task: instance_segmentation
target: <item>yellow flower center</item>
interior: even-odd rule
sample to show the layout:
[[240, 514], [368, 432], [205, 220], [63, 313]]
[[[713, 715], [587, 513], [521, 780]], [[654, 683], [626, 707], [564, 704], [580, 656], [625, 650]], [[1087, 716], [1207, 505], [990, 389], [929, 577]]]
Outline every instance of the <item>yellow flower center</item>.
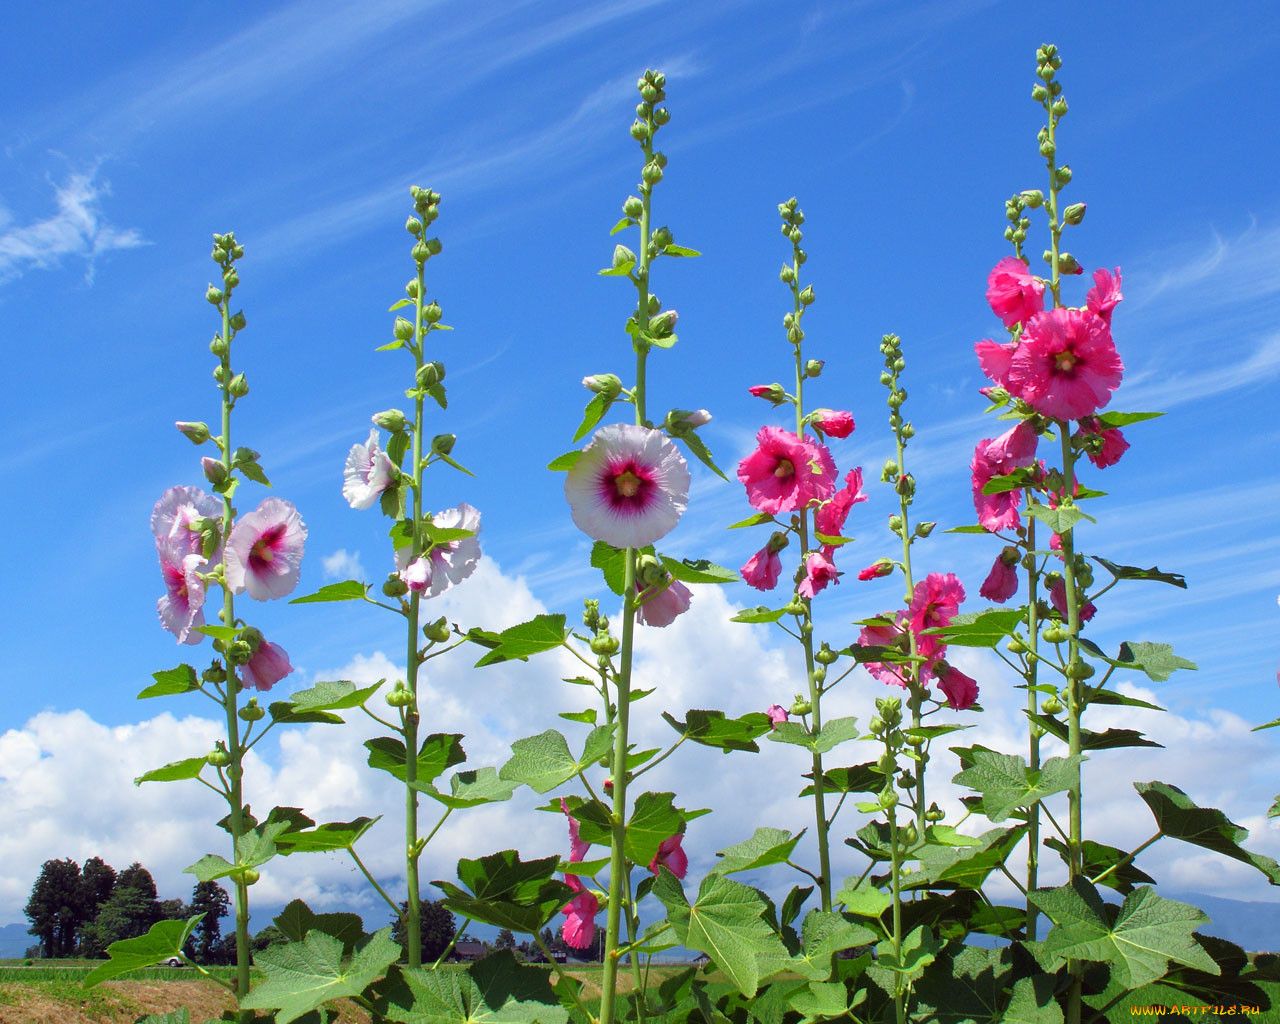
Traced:
[[274, 557], [274, 552], [266, 541], [259, 541], [252, 547], [251, 556], [255, 559], [264, 562], [272, 562]]
[[1068, 350], [1057, 353], [1054, 359], [1056, 367], [1060, 372], [1070, 372], [1079, 361], [1076, 355], [1072, 352]]
[[627, 498], [634, 497], [638, 492], [642, 483], [639, 477], [630, 470], [627, 470], [615, 477], [614, 483], [617, 490], [620, 495]]
[[793, 464], [790, 460], [784, 458], [779, 460], [774, 472], [776, 478], [783, 479], [795, 474], [795, 468]]

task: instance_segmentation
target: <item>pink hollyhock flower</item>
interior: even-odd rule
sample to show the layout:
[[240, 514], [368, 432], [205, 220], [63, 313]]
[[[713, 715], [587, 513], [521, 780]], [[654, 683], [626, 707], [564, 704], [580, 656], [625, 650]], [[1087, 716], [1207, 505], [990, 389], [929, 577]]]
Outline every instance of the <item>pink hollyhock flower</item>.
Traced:
[[813, 416], [811, 422], [815, 429], [831, 437], [840, 438], [848, 437], [855, 430], [855, 423], [852, 414], [848, 411], [825, 409], [816, 410]]
[[765, 713], [769, 719], [771, 724], [771, 729], [775, 728], [780, 724], [787, 722], [789, 719], [789, 712], [780, 705], [775, 704], [770, 706]]
[[[638, 618], [641, 623], [654, 627], [664, 627], [669, 625], [690, 607], [692, 593], [686, 585], [677, 580], [671, 580], [667, 586], [648, 597], [638, 608]], [[643, 585], [638, 583], [637, 588], [638, 593], [645, 589]]]
[[765, 399], [775, 406], [782, 404], [785, 400], [786, 393], [784, 388], [778, 382], [767, 385], [756, 385], [748, 388], [749, 393], [755, 397]]
[[867, 495], [862, 492], [863, 477], [861, 466], [849, 471], [845, 479], [845, 486], [835, 493], [814, 512], [814, 528], [825, 536], [834, 537], [840, 536], [851, 510], [854, 505], [868, 501]]
[[1100, 450], [1085, 449], [1088, 459], [1098, 468], [1107, 468], [1117, 463], [1130, 446], [1119, 428], [1106, 427], [1096, 417], [1086, 417], [1080, 421], [1081, 434], [1099, 437], [1102, 441]]
[[1018, 553], [1016, 548], [1006, 547], [997, 557], [979, 592], [982, 597], [998, 603], [1003, 603], [1018, 592], [1019, 582], [1017, 571]]
[[401, 579], [411, 592], [425, 593], [429, 597], [438, 596], [451, 586], [462, 582], [473, 573], [481, 556], [478, 537], [481, 513], [465, 502], [435, 515], [432, 521], [435, 526], [447, 529], [463, 529], [471, 531], [471, 536], [443, 543], [421, 555], [410, 564], [411, 547], [404, 547], [396, 550], [396, 563]]
[[838, 583], [839, 573], [831, 559], [834, 549], [830, 547], [824, 547], [821, 551], [809, 553], [805, 561], [805, 578], [798, 584], [797, 591], [801, 596], [812, 599], [832, 582]]
[[1006, 388], [1013, 356], [1017, 346], [1012, 342], [1000, 344], [988, 339], [984, 339], [975, 344], [975, 351], [984, 374], [996, 384]]
[[[902, 613], [884, 613], [881, 618], [896, 616], [895, 622], [890, 625], [864, 626], [860, 632], [857, 643], [861, 646], [891, 647], [896, 645], [904, 634]], [[873, 677], [884, 683], [905, 688], [907, 684], [904, 676], [908, 666], [889, 663], [867, 662], [862, 665]]]
[[600, 429], [567, 475], [564, 491], [575, 523], [586, 535], [619, 548], [641, 548], [663, 537], [673, 529], [686, 509], [690, 477], [686, 462], [672, 442], [659, 431], [631, 424], [613, 424]]
[[907, 611], [909, 629], [916, 635], [918, 653], [928, 659], [940, 654], [946, 647], [937, 635], [922, 635], [925, 629], [945, 627], [958, 612], [960, 603], [966, 598], [962, 584], [954, 574], [930, 573], [925, 579], [916, 584], [911, 603]]
[[677, 879], [682, 879], [686, 876], [688, 867], [688, 857], [682, 847], [683, 834], [677, 833], [662, 841], [657, 852], [649, 866], [650, 871], [655, 875], [660, 874], [660, 867], [665, 866]]
[[977, 699], [979, 690], [977, 682], [971, 677], [945, 662], [934, 662], [933, 669], [939, 680], [939, 686], [947, 698], [949, 706], [956, 710], [965, 710], [973, 706]]
[[1011, 360], [1006, 388], [1044, 415], [1062, 420], [1079, 419], [1106, 405], [1121, 381], [1124, 368], [1105, 320], [1090, 311], [1071, 308], [1059, 308], [1036, 314], [1028, 321]]
[[754, 554], [740, 569], [740, 574], [749, 585], [761, 591], [771, 590], [777, 585], [782, 567], [781, 559], [776, 551], [767, 545]]
[[590, 844], [580, 839], [580, 824], [570, 813], [567, 802], [564, 798], [560, 798], [561, 809], [567, 818], [570, 843], [570, 863], [576, 863], [581, 862], [590, 848]]
[[241, 681], [246, 688], [252, 687], [260, 691], [268, 691], [277, 682], [292, 672], [293, 668], [284, 649], [278, 645], [264, 640], [250, 659], [240, 670]]
[[858, 573], [857, 578], [861, 581], [867, 581], [885, 577], [889, 575], [893, 572], [893, 562], [886, 560], [879, 560], [863, 569]]
[[409, 563], [412, 548], [405, 547], [396, 551], [396, 560], [400, 578], [411, 593], [425, 593], [431, 585], [433, 574], [433, 564], [429, 556], [420, 556]]
[[[1068, 611], [1065, 578], [1060, 578], [1050, 586], [1050, 599], [1053, 606], [1060, 614], [1064, 622], [1068, 619]], [[1086, 602], [1078, 611], [1080, 623], [1086, 623], [1093, 618], [1097, 610], [1095, 605], [1091, 602]]]
[[1035, 428], [1028, 422], [1024, 421], [996, 439], [984, 439], [976, 446], [971, 464], [973, 500], [980, 524], [990, 531], [1018, 528], [1021, 522], [1019, 513], [1022, 497], [1020, 488], [990, 496], [983, 493], [983, 489], [994, 477], [1007, 475], [1015, 469], [1033, 464], [1038, 438]]
[[222, 501], [197, 487], [178, 486], [167, 489], [154, 507], [151, 515], [150, 526], [158, 544], [168, 541], [174, 542], [186, 553], [201, 553], [201, 535], [191, 528], [201, 518], [220, 519], [222, 512]]
[[993, 311], [1007, 328], [1025, 322], [1029, 317], [1043, 309], [1044, 283], [1031, 274], [1026, 263], [1015, 257], [1005, 257], [999, 261], [989, 274], [986, 297]]
[[396, 470], [392, 462], [379, 446], [377, 430], [371, 429], [367, 442], [353, 445], [346, 459], [342, 492], [349, 505], [355, 509], [367, 509], [395, 482]]
[[575, 875], [566, 875], [565, 880], [567, 885], [578, 894], [560, 911], [566, 918], [562, 925], [562, 937], [569, 946], [576, 949], [585, 949], [591, 946], [595, 935], [596, 927], [595, 918], [600, 908], [599, 902], [595, 895], [586, 889], [582, 882]]
[[226, 584], [237, 594], [247, 590], [253, 599], [264, 600], [286, 596], [295, 588], [299, 579], [307, 529], [295, 507], [288, 501], [275, 497], [265, 499], [256, 510], [241, 517], [233, 527], [226, 543]]
[[758, 448], [739, 463], [737, 475], [746, 488], [749, 503], [759, 511], [775, 514], [803, 509], [813, 500], [825, 500], [833, 494], [836, 470], [833, 459], [825, 446], [777, 427], [765, 426], [757, 434]]
[[1117, 267], [1113, 274], [1105, 269], [1097, 269], [1093, 274], [1094, 285], [1086, 295], [1086, 305], [1088, 309], [1110, 325], [1113, 310], [1124, 297], [1121, 291], [1121, 269]]
[[188, 551], [188, 539], [180, 534], [156, 539], [156, 545], [166, 592], [157, 602], [157, 611], [162, 625], [176, 636], [179, 643], [194, 645], [200, 643], [204, 636], [193, 631], [205, 623], [202, 609], [205, 598], [204, 583], [196, 573], [208, 565], [200, 553]]

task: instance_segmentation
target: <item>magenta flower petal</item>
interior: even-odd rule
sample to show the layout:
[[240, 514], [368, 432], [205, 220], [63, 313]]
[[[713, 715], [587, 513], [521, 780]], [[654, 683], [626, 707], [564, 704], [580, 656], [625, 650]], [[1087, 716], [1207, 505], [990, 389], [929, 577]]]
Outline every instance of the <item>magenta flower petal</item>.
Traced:
[[1002, 387], [1006, 386], [1013, 357], [1016, 347], [1012, 342], [999, 344], [989, 339], [984, 339], [974, 345], [981, 369], [988, 378]]
[[657, 852], [649, 866], [650, 871], [655, 875], [660, 874], [660, 868], [665, 866], [677, 879], [682, 879], [686, 876], [688, 868], [688, 857], [682, 847], [683, 834], [677, 833], [662, 841]]
[[958, 612], [960, 603], [965, 599], [965, 591], [959, 579], [953, 574], [930, 573], [925, 579], [916, 584], [912, 601], [907, 611], [909, 628], [916, 637], [917, 652], [926, 658], [940, 657], [946, 646], [937, 635], [926, 635], [923, 631], [932, 628], [946, 627]]
[[201, 553], [201, 539], [199, 533], [192, 530], [193, 524], [200, 518], [220, 519], [222, 514], [222, 501], [197, 487], [179, 486], [167, 489], [153, 508], [150, 525], [158, 543], [168, 540], [176, 541], [187, 553]]
[[982, 597], [998, 603], [1003, 603], [1017, 593], [1019, 585], [1017, 570], [1018, 553], [1016, 548], [1008, 547], [998, 555], [979, 592]]
[[996, 439], [983, 439], [976, 447], [971, 463], [973, 499], [980, 524], [988, 530], [993, 531], [1018, 528], [1021, 521], [1019, 512], [1023, 494], [1020, 489], [989, 495], [983, 493], [983, 489], [994, 477], [1007, 475], [1015, 469], [1030, 466], [1034, 461], [1038, 438], [1035, 429], [1029, 422], [1024, 421]]
[[233, 527], [226, 545], [226, 582], [234, 593], [248, 592], [255, 600], [267, 600], [287, 596], [298, 583], [307, 532], [307, 528], [294, 506], [288, 501], [277, 498], [268, 498], [261, 503], [256, 510], [242, 517]]
[[854, 505], [868, 501], [868, 497], [862, 490], [863, 477], [861, 467], [856, 467], [846, 475], [845, 486], [834, 494], [815, 511], [814, 518], [815, 530], [828, 537], [837, 537], [841, 535], [850, 512]]
[[600, 429], [567, 475], [564, 489], [574, 522], [586, 535], [619, 548], [641, 548], [667, 535], [675, 527], [687, 506], [690, 476], [686, 462], [673, 443], [662, 432], [631, 424], [613, 424]]
[[782, 567], [781, 559], [776, 551], [771, 550], [768, 544], [752, 556], [740, 569], [740, 573], [746, 583], [756, 589], [763, 591], [771, 590], [777, 585]]
[[935, 664], [934, 671], [940, 673], [939, 686], [947, 698], [949, 706], [956, 710], [965, 710], [973, 706], [977, 699], [979, 690], [977, 682], [965, 673], [945, 663], [940, 662]]
[[260, 644], [256, 652], [240, 670], [241, 681], [246, 688], [252, 687], [260, 691], [268, 691], [280, 680], [292, 672], [293, 668], [284, 649], [278, 645], [264, 640]]
[[204, 583], [196, 573], [208, 566], [201, 554], [186, 551], [186, 538], [180, 535], [157, 540], [156, 545], [166, 592], [157, 603], [157, 611], [163, 626], [175, 635], [179, 643], [194, 645], [200, 643], [204, 636], [194, 631], [205, 623], [202, 609], [205, 598]]
[[[677, 580], [671, 580], [665, 588], [650, 596], [638, 607], [638, 618], [641, 623], [653, 627], [664, 627], [670, 625], [676, 618], [690, 607], [692, 593], [686, 585]], [[641, 584], [637, 584], [637, 592], [642, 592], [645, 588]]]
[[570, 842], [570, 863], [576, 863], [581, 862], [590, 848], [590, 844], [580, 839], [580, 823], [570, 814], [567, 802], [564, 798], [560, 798], [560, 806], [567, 819]]
[[812, 425], [822, 433], [832, 437], [846, 438], [855, 430], [855, 421], [850, 411], [825, 409], [815, 410], [812, 417]]
[[342, 494], [353, 509], [368, 509], [395, 480], [395, 468], [388, 456], [382, 451], [378, 443], [378, 432], [371, 428], [367, 443], [353, 445], [345, 462]]
[[[861, 629], [857, 642], [859, 646], [891, 647], [895, 645], [904, 634], [904, 615], [900, 613], [882, 613], [881, 618], [894, 618], [894, 624], [865, 626]], [[889, 663], [867, 662], [862, 665], [873, 677], [884, 683], [905, 688], [907, 684], [904, 675], [907, 667]]]
[[746, 488], [749, 503], [759, 511], [774, 514], [794, 511], [807, 507], [811, 500], [823, 501], [833, 494], [836, 474], [834, 460], [826, 447], [810, 439], [800, 437], [780, 428], [765, 426], [757, 434], [757, 449], [739, 463], [737, 475]]
[[1072, 308], [1058, 308], [1036, 314], [1027, 323], [1011, 360], [1006, 388], [1044, 415], [1062, 420], [1079, 419], [1106, 405], [1121, 381], [1124, 367], [1113, 341], [1106, 320], [1091, 311]]
[[1086, 307], [1110, 325], [1113, 311], [1124, 297], [1121, 291], [1121, 269], [1117, 267], [1113, 274], [1105, 269], [1099, 269], [1094, 272], [1093, 278], [1094, 284], [1086, 295]]
[[775, 704], [770, 706], [765, 713], [769, 719], [771, 724], [771, 729], [776, 729], [777, 726], [789, 720], [789, 711], [780, 705]]
[[562, 937], [569, 946], [576, 949], [585, 949], [590, 947], [594, 938], [596, 929], [595, 918], [600, 908], [599, 902], [595, 895], [587, 890], [580, 880], [574, 875], [565, 875], [565, 883], [578, 894], [560, 911], [566, 918], [562, 925]]
[[821, 551], [810, 553], [805, 560], [805, 576], [798, 585], [797, 591], [801, 596], [813, 599], [832, 582], [838, 583], [839, 574], [831, 558], [834, 549], [825, 546]]
[[986, 296], [993, 311], [1008, 328], [1024, 322], [1031, 316], [1043, 309], [1044, 283], [1032, 275], [1024, 261], [1015, 257], [1005, 257], [999, 261], [989, 274]]

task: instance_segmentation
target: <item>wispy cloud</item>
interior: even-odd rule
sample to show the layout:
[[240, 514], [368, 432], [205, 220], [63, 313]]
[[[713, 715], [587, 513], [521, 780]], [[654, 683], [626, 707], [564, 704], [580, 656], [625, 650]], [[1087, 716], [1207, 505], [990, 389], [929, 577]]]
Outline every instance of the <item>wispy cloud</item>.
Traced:
[[358, 552], [350, 552], [343, 548], [321, 558], [325, 576], [330, 579], [359, 580], [365, 580], [365, 572]]
[[147, 244], [136, 229], [120, 229], [108, 222], [102, 212], [102, 199], [110, 194], [109, 183], [96, 180], [96, 172], [71, 174], [63, 184], [54, 187], [55, 212], [43, 219], [12, 227], [9, 217], [0, 217], [0, 283], [14, 279], [32, 270], [54, 268], [68, 258], [83, 260], [86, 265], [86, 281], [92, 283], [97, 258], [106, 252], [132, 249]]

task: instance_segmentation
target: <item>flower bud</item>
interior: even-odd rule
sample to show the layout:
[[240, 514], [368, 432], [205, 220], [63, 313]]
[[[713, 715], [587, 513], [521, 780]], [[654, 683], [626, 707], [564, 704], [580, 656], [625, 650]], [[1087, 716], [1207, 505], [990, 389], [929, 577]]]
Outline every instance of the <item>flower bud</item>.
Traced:
[[393, 434], [403, 431], [405, 426], [405, 414], [400, 410], [392, 408], [374, 414], [371, 419], [375, 425]]
[[1016, 654], [1025, 653], [1028, 649], [1024, 641], [1016, 635], [1011, 637], [1006, 644], [1006, 650], [1011, 653]]
[[405, 291], [408, 297], [412, 299], [417, 297], [419, 289], [418, 280], [415, 278], [409, 280], [405, 286]]
[[653, 112], [653, 119], [656, 124], [660, 126], [666, 125], [670, 120], [670, 112], [668, 108], [664, 107], [656, 107]]
[[223, 359], [229, 354], [230, 346], [228, 342], [220, 335], [216, 334], [210, 342], [209, 350], [216, 358]]
[[892, 754], [886, 751], [882, 753], [877, 763], [877, 768], [881, 774], [886, 776], [894, 774], [897, 770], [897, 764], [896, 760]]
[[433, 643], [443, 643], [449, 640], [453, 633], [445, 615], [423, 626], [423, 632], [427, 639]]
[[618, 639], [606, 633], [597, 633], [591, 640], [589, 644], [591, 652], [599, 656], [607, 657], [617, 653], [620, 646]]
[[404, 596], [408, 591], [408, 587], [401, 578], [399, 574], [394, 572], [389, 574], [381, 589], [383, 594], [392, 598]]
[[670, 336], [674, 332], [678, 319], [678, 313], [674, 310], [668, 310], [649, 320], [649, 330], [655, 337], [662, 338]]
[[775, 554], [786, 548], [789, 544], [789, 537], [787, 533], [782, 531], [775, 531], [770, 537], [766, 544], [766, 549], [771, 553]]
[[1095, 671], [1092, 665], [1084, 661], [1077, 661], [1068, 664], [1066, 672], [1067, 678], [1075, 680], [1084, 680], [1093, 676]]
[[891, 532], [900, 535], [902, 530], [902, 517], [896, 513], [888, 517], [888, 527]]
[[643, 213], [643, 203], [641, 199], [635, 196], [630, 196], [624, 201], [623, 208], [623, 213], [628, 217], [632, 219], [639, 219]]
[[692, 411], [676, 409], [669, 412], [664, 422], [664, 427], [669, 433], [679, 436], [690, 430], [704, 426], [712, 420], [712, 416], [708, 410], [702, 409]]
[[798, 298], [802, 306], [809, 306], [815, 301], [816, 297], [812, 286], [807, 286], [800, 291]]
[[836, 662], [839, 657], [839, 653], [831, 649], [828, 643], [823, 642], [818, 650], [814, 655], [815, 661], [824, 666], [830, 665]]
[[785, 284], [791, 284], [795, 282], [796, 278], [794, 267], [790, 264], [784, 263], [781, 268], [779, 274], [780, 281]]
[[412, 235], [416, 237], [420, 237], [423, 230], [423, 224], [419, 219], [412, 215], [407, 218], [405, 225], [405, 230]]
[[945, 813], [934, 801], [926, 811], [924, 816], [926, 821], [933, 822], [943, 821], [945, 817]]
[[655, 162], [651, 161], [644, 166], [641, 177], [644, 182], [649, 185], [653, 185], [661, 181], [663, 174], [662, 168]]
[[1058, 644], [1063, 643], [1069, 639], [1070, 633], [1058, 623], [1051, 623], [1043, 632], [1043, 638], [1047, 643]]
[[238, 332], [244, 329], [247, 325], [247, 321], [242, 311], [238, 311], [230, 317], [229, 322], [231, 329]]
[[238, 716], [242, 721], [249, 722], [257, 721], [265, 717], [266, 712], [259, 705], [256, 697], [250, 699], [246, 705], [238, 711]]
[[784, 387], [779, 383], [751, 386], [748, 390], [751, 395], [768, 401], [775, 406], [780, 405], [786, 401], [786, 392]]
[[237, 639], [228, 644], [226, 653], [228, 661], [233, 664], [240, 665], [247, 663], [253, 656], [255, 647], [249, 642], [242, 639]]
[[1049, 696], [1041, 705], [1041, 711], [1048, 715], [1052, 716], [1060, 713], [1063, 709], [1063, 704], [1058, 700], [1056, 696]]
[[817, 359], [810, 359], [806, 361], [804, 368], [804, 373], [807, 378], [818, 378], [821, 374], [825, 365], [825, 361]]
[[1077, 203], [1067, 206], [1063, 212], [1063, 219], [1065, 223], [1073, 225], [1078, 225], [1083, 221], [1086, 210], [1086, 203]]
[[903, 844], [908, 847], [914, 846], [918, 839], [918, 832], [915, 824], [908, 824], [904, 829], [902, 835]]
[[229, 268], [223, 273], [224, 285], [228, 293], [239, 284], [238, 272], [231, 268]]
[[215, 661], [211, 663], [210, 667], [202, 672], [201, 677], [203, 681], [213, 683], [221, 683], [226, 681], [226, 674], [225, 670], [220, 662]]
[[207, 480], [215, 487], [223, 485], [228, 479], [228, 471], [223, 462], [215, 458], [206, 456], [201, 459], [202, 469]]
[[1063, 165], [1057, 168], [1055, 172], [1055, 176], [1058, 186], [1061, 187], [1069, 183], [1072, 179], [1072, 172], [1069, 166]]
[[582, 379], [582, 385], [587, 389], [597, 394], [603, 394], [610, 398], [614, 398], [621, 392], [622, 386], [621, 380], [615, 374], [608, 373], [587, 376]]
[[209, 427], [204, 422], [193, 422], [177, 421], [174, 426], [195, 445], [202, 445], [210, 439]]
[[397, 340], [404, 341], [409, 341], [414, 337], [415, 327], [414, 323], [403, 317], [397, 317], [394, 326], [394, 336]]
[[796, 695], [795, 699], [789, 710], [790, 715], [801, 717], [806, 716], [811, 712], [812, 708], [811, 704], [807, 699], [800, 695]]
[[430, 388], [438, 384], [445, 379], [445, 369], [442, 363], [433, 360], [419, 368], [416, 373], [416, 380], [419, 387]]
[[618, 243], [615, 248], [612, 258], [612, 268], [616, 270], [630, 263], [634, 265], [636, 262], [636, 255], [627, 247]]
[[399, 708], [405, 707], [413, 703], [413, 694], [405, 686], [403, 681], [397, 680], [395, 686], [384, 696], [384, 700], [389, 706]]
[[915, 528], [915, 536], [925, 538], [929, 537], [936, 527], [937, 522], [920, 522]]
[[1043, 193], [1039, 190], [1030, 190], [1020, 193], [1019, 197], [1024, 207], [1033, 209], [1038, 208], [1043, 204]]
[[440, 434], [432, 438], [430, 450], [434, 453], [448, 456], [452, 451], [456, 442], [456, 435], [452, 434]]
[[413, 246], [411, 252], [412, 258], [419, 264], [425, 263], [429, 256], [429, 252], [427, 246], [424, 242], [420, 241]]
[[207, 754], [205, 760], [210, 766], [221, 767], [231, 764], [231, 756], [225, 747], [222, 741], [218, 741], [214, 748]]
[[1062, 252], [1059, 257], [1059, 270], [1061, 274], [1072, 275], [1081, 274], [1083, 269], [1074, 256], [1068, 252]]
[[442, 318], [442, 310], [438, 303], [434, 301], [423, 307], [423, 317], [426, 322], [430, 324], [434, 324], [439, 323]]
[[206, 294], [206, 300], [211, 304], [218, 305], [224, 300], [224, 294], [222, 290], [210, 284], [207, 289]]
[[250, 389], [245, 376], [243, 373], [237, 373], [232, 377], [227, 386], [228, 391], [233, 398], [241, 398], [248, 394]]

